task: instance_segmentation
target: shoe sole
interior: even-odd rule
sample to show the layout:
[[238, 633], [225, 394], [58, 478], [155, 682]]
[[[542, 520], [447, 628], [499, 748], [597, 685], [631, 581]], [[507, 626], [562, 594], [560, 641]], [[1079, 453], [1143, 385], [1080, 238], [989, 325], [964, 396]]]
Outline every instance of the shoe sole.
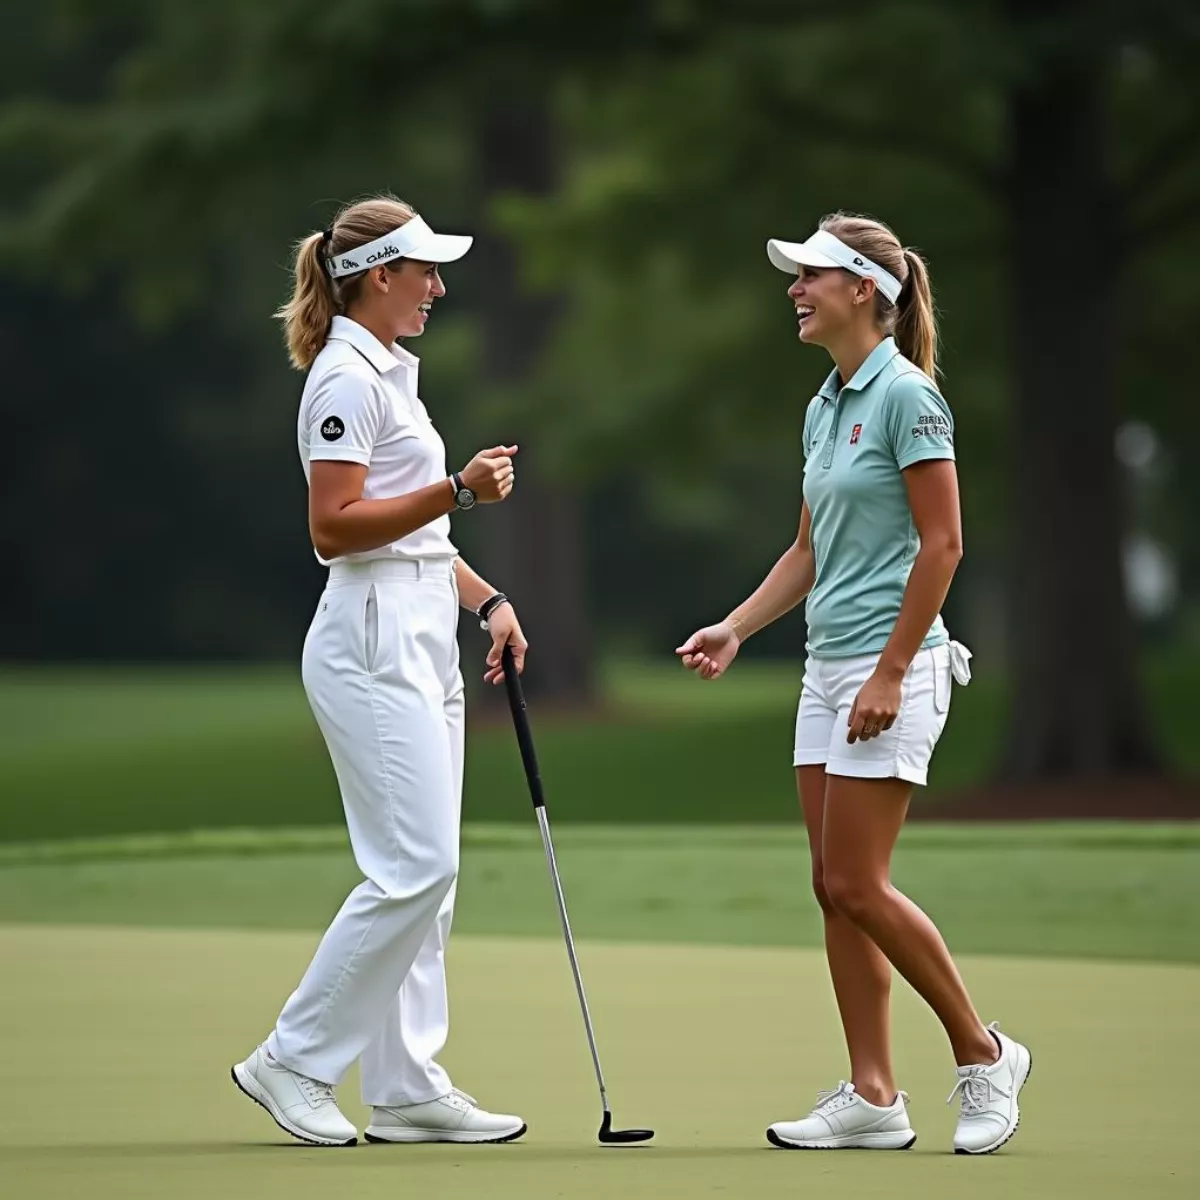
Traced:
[[399, 1130], [388, 1129], [386, 1137], [369, 1127], [365, 1130], [365, 1139], [368, 1143], [377, 1144], [453, 1143], [460, 1144], [496, 1144], [510, 1142], [527, 1133], [527, 1125], [523, 1123], [515, 1130], [500, 1134], [487, 1133], [483, 1134], [458, 1131], [421, 1129]]
[[357, 1145], [357, 1136], [347, 1140], [321, 1139], [300, 1130], [278, 1111], [269, 1097], [248, 1072], [239, 1064], [232, 1068], [230, 1074], [239, 1091], [264, 1109], [282, 1130], [298, 1140], [310, 1145], [325, 1147], [348, 1147]]
[[987, 1147], [977, 1150], [955, 1147], [954, 1153], [958, 1155], [977, 1156], [988, 1155], [994, 1153], [1004, 1146], [1015, 1134], [1020, 1124], [1019, 1095], [1032, 1073], [1033, 1061], [1031, 1052], [1025, 1047], [1027, 1061], [1025, 1071], [1023, 1076], [1015, 1089], [1014, 1104], [1017, 1110], [1016, 1117], [1011, 1126], [999, 1139]]
[[[768, 1142], [777, 1147], [790, 1150], [833, 1150], [852, 1149], [904, 1151], [909, 1149], [916, 1143], [917, 1137], [916, 1131], [908, 1131], [904, 1134], [889, 1133], [875, 1134], [848, 1135], [844, 1138], [805, 1142], [787, 1140], [769, 1128], [766, 1135]], [[896, 1137], [907, 1137], [907, 1140], [900, 1142], [896, 1141]]]

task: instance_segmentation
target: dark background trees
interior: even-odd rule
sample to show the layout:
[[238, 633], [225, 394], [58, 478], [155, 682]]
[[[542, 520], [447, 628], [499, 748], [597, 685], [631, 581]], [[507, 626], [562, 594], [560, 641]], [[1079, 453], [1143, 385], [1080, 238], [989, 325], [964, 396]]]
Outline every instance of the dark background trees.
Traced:
[[[983, 669], [1011, 679], [1007, 773], [1016, 781], [1155, 774], [1163, 766], [1138, 667], [1147, 644], [1196, 645], [1200, 482], [1185, 460], [1195, 390], [1188, 368], [1200, 242], [1200, 87], [1192, 79], [1200, 22], [1192, 3], [1044, 0], [880, 3], [610, 4], [278, 0], [271, 5], [30, 2], [11, 0], [0, 82], [0, 170], [4, 185], [0, 308], [9, 446], [2, 552], [16, 586], [3, 590], [0, 655], [9, 660], [225, 660], [293, 657], [321, 578], [307, 545], [293, 425], [299, 379], [287, 371], [269, 314], [285, 290], [288, 246], [355, 194], [389, 187], [443, 225], [477, 232], [477, 254], [447, 275], [450, 292], [423, 353], [423, 393], [458, 460], [494, 438], [522, 444], [522, 485], [511, 507], [455, 526], [463, 551], [518, 599], [543, 664], [532, 684], [564, 704], [587, 703], [598, 658], [613, 649], [667, 655], [680, 635], [739, 600], [792, 535], [798, 506], [799, 419], [825, 364], [795, 346], [781, 279], [761, 253], [768, 235], [802, 236], [825, 211], [841, 207], [881, 215], [931, 260], [945, 332], [944, 386], [958, 417], [968, 552], [948, 615]], [[792, 620], [751, 643], [757, 655], [799, 655], [803, 624]], [[1174, 593], [1146, 577], [1147, 546], [1175, 573]]]

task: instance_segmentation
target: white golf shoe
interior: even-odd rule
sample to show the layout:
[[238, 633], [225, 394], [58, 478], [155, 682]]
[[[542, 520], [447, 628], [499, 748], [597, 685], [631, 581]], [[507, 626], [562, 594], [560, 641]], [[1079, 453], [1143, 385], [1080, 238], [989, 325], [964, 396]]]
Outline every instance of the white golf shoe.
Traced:
[[479, 1107], [472, 1097], [456, 1089], [447, 1094], [424, 1103], [392, 1107], [377, 1106], [373, 1108], [371, 1122], [365, 1131], [366, 1141], [376, 1143], [388, 1142], [397, 1143], [436, 1142], [473, 1143], [507, 1142], [516, 1139], [526, 1132], [527, 1125], [517, 1116], [491, 1113]]
[[357, 1130], [338, 1108], [332, 1086], [309, 1078], [291, 1070], [269, 1056], [264, 1046], [260, 1046], [247, 1060], [234, 1066], [231, 1072], [234, 1082], [243, 1093], [263, 1107], [283, 1130], [301, 1140], [315, 1145], [354, 1146], [357, 1140]]
[[955, 1154], [989, 1154], [1000, 1148], [1013, 1136], [1019, 1123], [1018, 1096], [1031, 1071], [1032, 1059], [1028, 1049], [1000, 1032], [995, 1022], [987, 1027], [999, 1043], [1000, 1055], [994, 1064], [965, 1066], [957, 1068], [958, 1080], [946, 1103], [952, 1102], [957, 1094], [960, 1098], [960, 1114], [953, 1143]]
[[853, 1084], [842, 1081], [836, 1090], [819, 1092], [817, 1106], [803, 1119], [791, 1122], [779, 1122], [769, 1126], [766, 1137], [773, 1145], [791, 1149], [879, 1149], [902, 1150], [910, 1148], [915, 1142], [917, 1135], [910, 1125], [907, 1112], [907, 1095], [900, 1091], [891, 1106], [882, 1107], [871, 1104], [858, 1095]]

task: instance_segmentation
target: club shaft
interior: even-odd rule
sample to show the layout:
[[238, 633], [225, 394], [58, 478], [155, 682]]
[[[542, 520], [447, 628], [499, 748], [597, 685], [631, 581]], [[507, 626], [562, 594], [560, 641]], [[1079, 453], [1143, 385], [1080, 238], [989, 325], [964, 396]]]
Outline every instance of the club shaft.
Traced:
[[544, 806], [539, 805], [536, 810], [539, 827], [553, 883], [570, 964], [584, 1021], [604, 1111], [609, 1112], [609, 1104], [590, 1014], [576, 953], [566, 905], [549, 826], [549, 820]]

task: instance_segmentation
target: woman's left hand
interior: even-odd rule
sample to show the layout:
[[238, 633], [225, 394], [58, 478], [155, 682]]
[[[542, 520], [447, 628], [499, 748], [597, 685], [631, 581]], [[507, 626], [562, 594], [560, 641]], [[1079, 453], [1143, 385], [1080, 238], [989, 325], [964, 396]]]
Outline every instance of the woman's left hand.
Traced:
[[901, 704], [903, 676], [882, 676], [877, 672], [871, 675], [858, 692], [849, 714], [847, 742], [853, 744], [857, 740], [868, 740], [891, 728], [899, 712]]
[[522, 632], [512, 604], [507, 602], [500, 605], [487, 619], [488, 628], [493, 644], [486, 657], [487, 670], [484, 676], [484, 682], [498, 685], [503, 682], [502, 652], [506, 645], [511, 646], [518, 675], [522, 673], [528, 645]]

